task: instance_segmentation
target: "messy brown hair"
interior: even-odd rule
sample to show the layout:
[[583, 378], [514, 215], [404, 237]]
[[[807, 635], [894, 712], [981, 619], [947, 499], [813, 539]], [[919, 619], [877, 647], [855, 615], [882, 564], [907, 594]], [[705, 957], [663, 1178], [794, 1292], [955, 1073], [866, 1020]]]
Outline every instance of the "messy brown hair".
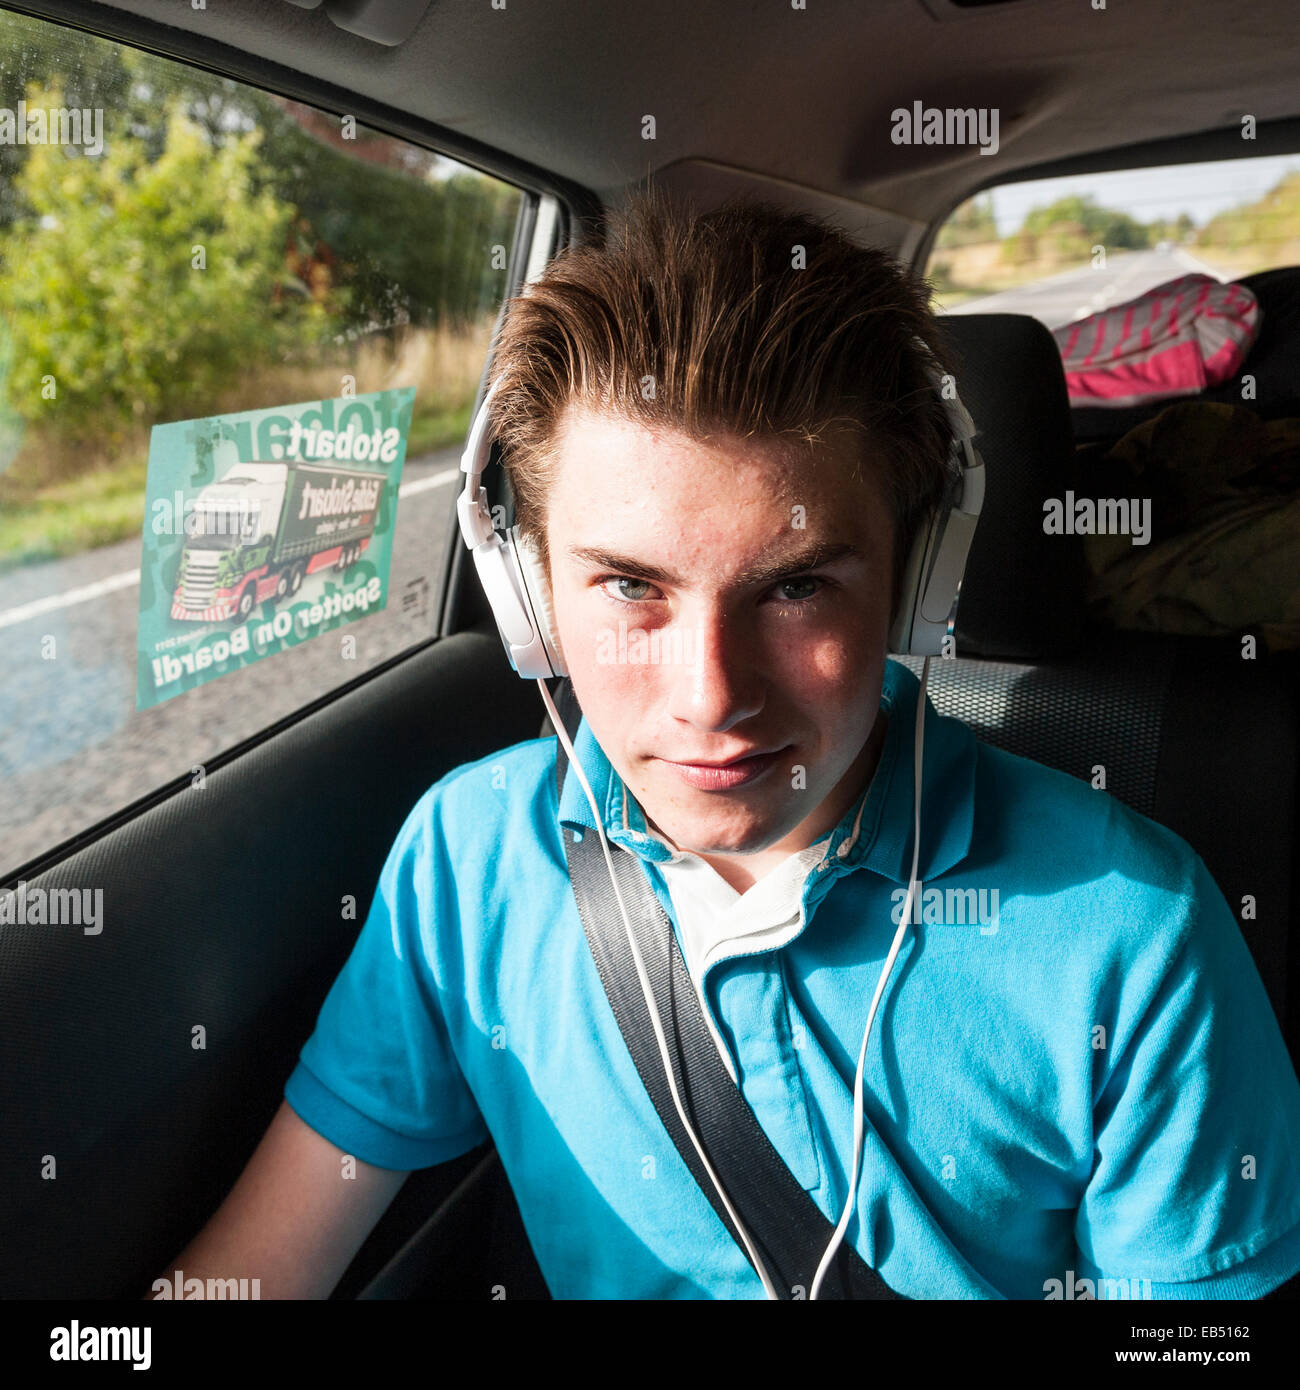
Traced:
[[562, 421], [571, 406], [706, 441], [715, 435], [782, 441], [797, 450], [815, 451], [845, 429], [861, 440], [855, 465], [877, 467], [894, 515], [893, 596], [896, 602], [910, 537], [941, 497], [949, 479], [951, 438], [944, 408], [931, 386], [926, 369], [945, 371], [948, 350], [929, 304], [930, 289], [884, 251], [857, 244], [823, 218], [740, 197], [700, 216], [643, 187], [606, 221], [603, 236], [564, 248], [522, 294], [508, 301], [494, 351], [492, 429], [501, 443], [521, 534], [532, 540], [549, 574], [545, 521]]

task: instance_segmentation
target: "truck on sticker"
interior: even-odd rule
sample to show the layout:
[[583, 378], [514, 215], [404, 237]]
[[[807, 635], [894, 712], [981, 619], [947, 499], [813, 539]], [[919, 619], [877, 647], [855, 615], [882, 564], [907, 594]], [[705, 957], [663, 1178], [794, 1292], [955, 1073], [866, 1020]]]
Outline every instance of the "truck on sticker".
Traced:
[[185, 523], [185, 540], [172, 599], [171, 618], [190, 621], [246, 620], [260, 602], [297, 595], [305, 577], [333, 566], [341, 575], [359, 560], [372, 539], [387, 473], [330, 464], [293, 462], [239, 462], [196, 495]]

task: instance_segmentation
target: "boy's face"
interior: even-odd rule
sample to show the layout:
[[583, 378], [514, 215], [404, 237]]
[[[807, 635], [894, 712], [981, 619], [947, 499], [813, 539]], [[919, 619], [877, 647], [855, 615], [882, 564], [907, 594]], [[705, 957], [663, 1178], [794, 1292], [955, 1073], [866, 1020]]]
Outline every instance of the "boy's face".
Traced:
[[[728, 438], [705, 445], [677, 433], [650, 431], [627, 420], [570, 411], [561, 430], [557, 475], [546, 517], [555, 618], [574, 691], [595, 737], [654, 827], [680, 849], [713, 856], [786, 855], [828, 834], [866, 784], [884, 731], [877, 723], [890, 615], [892, 522], [876, 481], [851, 477], [847, 442], [824, 449], [812, 463], [787, 457], [775, 442]], [[724, 772], [700, 766], [763, 754]]]

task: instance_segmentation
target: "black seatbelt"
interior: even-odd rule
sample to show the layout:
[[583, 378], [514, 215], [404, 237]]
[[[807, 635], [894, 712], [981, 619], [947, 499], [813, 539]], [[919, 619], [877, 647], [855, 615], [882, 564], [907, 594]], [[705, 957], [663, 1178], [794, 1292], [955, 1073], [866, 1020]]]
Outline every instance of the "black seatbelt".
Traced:
[[[782, 1299], [807, 1298], [819, 1263], [835, 1229], [774, 1148], [720, 1058], [670, 922], [635, 856], [610, 844], [615, 872], [665, 1033], [676, 1087], [694, 1129]], [[692, 1175], [740, 1249], [746, 1250], [678, 1115], [667, 1081], [598, 836], [593, 830], [575, 842], [568, 827], [560, 827], [571, 881], [584, 930], [605, 992], [640, 1077], [668, 1133]], [[901, 1299], [845, 1239], [828, 1269], [818, 1299]], [[556, 708], [572, 740], [582, 715], [565, 679], [555, 693]], [[561, 792], [567, 759], [557, 737], [556, 787]]]

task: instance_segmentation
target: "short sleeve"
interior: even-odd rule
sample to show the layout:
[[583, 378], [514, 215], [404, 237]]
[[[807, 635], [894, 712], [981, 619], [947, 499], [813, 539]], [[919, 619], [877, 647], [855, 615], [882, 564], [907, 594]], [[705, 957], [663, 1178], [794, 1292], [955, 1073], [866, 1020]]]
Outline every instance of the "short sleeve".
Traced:
[[388, 855], [370, 911], [351, 954], [323, 1002], [314, 1028], [284, 1089], [285, 1099], [303, 1121], [344, 1151], [379, 1167], [408, 1171], [450, 1160], [483, 1142], [490, 1136], [456, 1060], [430, 955], [440, 934], [455, 938], [457, 922], [432, 919], [454, 913], [457, 896], [438, 880], [448, 870], [433, 844], [437, 786], [413, 810]]
[[1300, 1270], [1300, 1087], [1272, 1008], [1239, 927], [1202, 861], [1188, 848], [1192, 862], [1182, 919], [1134, 965], [1126, 984], [1138, 1001], [1094, 1107], [1094, 1167], [1076, 1218], [1076, 1237], [1084, 1276], [1119, 1281], [1149, 1280], [1151, 1297], [1259, 1298]]

